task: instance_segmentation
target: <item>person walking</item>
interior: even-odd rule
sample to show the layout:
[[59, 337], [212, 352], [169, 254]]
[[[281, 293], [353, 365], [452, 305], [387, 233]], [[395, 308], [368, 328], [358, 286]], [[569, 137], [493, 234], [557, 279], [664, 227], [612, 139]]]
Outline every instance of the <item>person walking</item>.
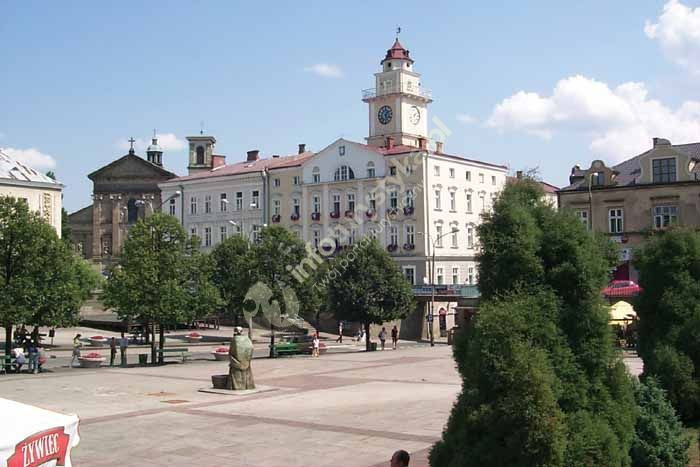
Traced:
[[398, 338], [398, 330], [396, 325], [394, 325], [391, 332], [393, 350], [397, 350]]
[[120, 350], [121, 364], [122, 368], [127, 366], [127, 354], [128, 342], [128, 338], [126, 337], [124, 331], [123, 333], [122, 331], [121, 336], [119, 343]]
[[397, 450], [392, 456], [390, 463], [390, 467], [408, 467], [410, 460], [410, 456], [408, 452], [404, 450]]
[[39, 356], [38, 349], [35, 345], [33, 341], [29, 341], [27, 345], [28, 363], [28, 371], [31, 373], [38, 373], [38, 360]]
[[381, 346], [381, 350], [385, 350], [385, 343], [387, 335], [387, 333], [385, 327], [382, 327], [382, 328], [378, 336], [380, 340]]
[[73, 340], [73, 344], [72, 359], [70, 365], [70, 367], [74, 367], [75, 362], [78, 361], [79, 364], [79, 362], [78, 358], [81, 356], [80, 349], [82, 347], [82, 343], [80, 341], [81, 335], [80, 333], [76, 334], [76, 335]]
[[313, 351], [312, 356], [317, 357], [321, 356], [320, 355], [320, 341], [319, 337], [318, 332], [314, 335], [313, 342]]
[[110, 340], [110, 367], [114, 366], [114, 363], [116, 355], [117, 349], [116, 350], [117, 344], [116, 337], [112, 337]]
[[343, 321], [339, 321], [338, 330], [339, 335], [337, 339], [336, 338], [336, 343], [341, 343], [342, 345], [343, 334], [343, 330], [344, 324], [343, 326]]

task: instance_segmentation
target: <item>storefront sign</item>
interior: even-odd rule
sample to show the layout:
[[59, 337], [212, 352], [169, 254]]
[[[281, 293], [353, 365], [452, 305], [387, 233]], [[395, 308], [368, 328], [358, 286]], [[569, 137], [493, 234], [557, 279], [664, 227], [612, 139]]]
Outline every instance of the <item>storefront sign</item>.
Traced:
[[25, 439], [16, 445], [14, 453], [7, 461], [7, 467], [39, 467], [52, 460], [56, 460], [56, 466], [64, 466], [66, 461], [70, 436], [64, 433], [64, 427], [59, 427], [41, 432], [31, 436]]

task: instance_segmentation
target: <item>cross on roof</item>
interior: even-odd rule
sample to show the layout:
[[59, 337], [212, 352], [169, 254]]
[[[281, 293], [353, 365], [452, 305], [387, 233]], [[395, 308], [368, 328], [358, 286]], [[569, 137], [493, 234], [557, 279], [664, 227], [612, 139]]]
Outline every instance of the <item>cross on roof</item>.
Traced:
[[135, 139], [132, 137], [127, 141], [130, 142], [130, 148], [129, 153], [132, 154], [134, 153], [134, 147]]

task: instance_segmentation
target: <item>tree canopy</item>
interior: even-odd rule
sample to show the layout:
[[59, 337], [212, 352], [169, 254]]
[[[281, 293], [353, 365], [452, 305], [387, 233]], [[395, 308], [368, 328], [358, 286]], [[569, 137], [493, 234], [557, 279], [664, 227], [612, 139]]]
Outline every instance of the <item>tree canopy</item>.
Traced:
[[413, 308], [414, 304], [411, 286], [401, 272], [397, 264], [391, 257], [376, 241], [366, 238], [354, 248], [344, 252], [332, 261], [326, 274], [328, 297], [328, 307], [338, 320], [358, 321], [364, 324], [367, 336], [367, 349], [370, 349], [369, 328], [370, 324], [380, 324], [384, 322], [405, 317]]
[[243, 305], [246, 294], [255, 282], [255, 260], [250, 242], [243, 235], [233, 235], [217, 245], [212, 252], [212, 257], [214, 268], [212, 279], [218, 289], [222, 299], [224, 309], [229, 316], [234, 319], [235, 324], [238, 325], [243, 313]]

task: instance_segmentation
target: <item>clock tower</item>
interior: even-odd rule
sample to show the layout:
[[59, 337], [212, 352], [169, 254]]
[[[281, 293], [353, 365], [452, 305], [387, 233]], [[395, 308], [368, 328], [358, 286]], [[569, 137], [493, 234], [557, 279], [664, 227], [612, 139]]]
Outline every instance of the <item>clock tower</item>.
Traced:
[[381, 61], [382, 71], [375, 74], [376, 83], [375, 88], [363, 90], [363, 101], [369, 104], [369, 131], [368, 144], [381, 147], [386, 146], [389, 137], [393, 138], [394, 144], [399, 145], [419, 146], [419, 139], [427, 138], [427, 105], [433, 101], [430, 91], [423, 89], [420, 80], [420, 74], [413, 71], [413, 61], [409, 55], [409, 50], [404, 49], [397, 38], [394, 44], [387, 52], [385, 58]]

